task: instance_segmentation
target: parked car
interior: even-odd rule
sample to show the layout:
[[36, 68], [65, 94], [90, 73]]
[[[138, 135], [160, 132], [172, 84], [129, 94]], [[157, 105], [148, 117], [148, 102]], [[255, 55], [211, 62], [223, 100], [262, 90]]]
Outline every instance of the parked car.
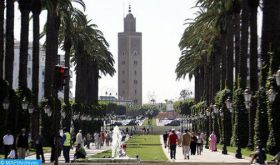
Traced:
[[180, 126], [180, 121], [178, 120], [174, 120], [169, 123], [164, 125], [167, 126]]

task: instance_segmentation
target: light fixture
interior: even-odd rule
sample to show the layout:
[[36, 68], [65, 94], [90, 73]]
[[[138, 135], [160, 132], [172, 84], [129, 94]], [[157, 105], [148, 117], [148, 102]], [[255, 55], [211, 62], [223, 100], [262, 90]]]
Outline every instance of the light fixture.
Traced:
[[47, 114], [49, 118], [52, 114], [53, 113], [49, 110], [49, 111]]
[[6, 97], [3, 102], [3, 104], [2, 102], [3, 108], [4, 110], [8, 110], [9, 108], [10, 103], [7, 97]]
[[213, 107], [214, 109], [214, 113], [217, 114], [219, 113], [219, 111], [217, 106], [216, 103]]
[[34, 110], [34, 107], [32, 103], [31, 102], [28, 106], [28, 110], [29, 114], [33, 114]]
[[225, 102], [227, 109], [231, 110], [232, 109], [232, 105], [231, 98], [229, 96]]
[[271, 87], [268, 92], [268, 99], [270, 103], [274, 102], [275, 98], [276, 98], [277, 92]]
[[245, 107], [246, 109], [250, 109], [251, 105], [251, 101], [245, 101]]
[[25, 110], [28, 108], [28, 102], [26, 98], [25, 96], [21, 103], [22, 109]]
[[223, 111], [224, 110], [220, 109], [220, 116], [223, 117], [224, 115]]
[[277, 86], [280, 86], [280, 68], [279, 68], [275, 75], [275, 79], [276, 79]]
[[245, 102], [250, 102], [251, 100], [252, 95], [249, 89], [250, 88], [246, 88], [243, 94], [244, 96]]
[[50, 106], [49, 105], [45, 105], [44, 108], [45, 115], [46, 113], [47, 115], [50, 111]]
[[64, 119], [65, 119], [66, 115], [66, 114], [63, 110], [61, 113], [61, 118]]

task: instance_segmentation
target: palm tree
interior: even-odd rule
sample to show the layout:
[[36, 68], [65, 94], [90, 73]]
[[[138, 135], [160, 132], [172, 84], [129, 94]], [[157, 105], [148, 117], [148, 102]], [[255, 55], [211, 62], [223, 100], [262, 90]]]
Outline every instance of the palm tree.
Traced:
[[[33, 97], [32, 102], [33, 100], [33, 104], [36, 108], [38, 105], [38, 98], [39, 80], [39, 72], [40, 54], [40, 45], [39, 41], [40, 33], [40, 15], [42, 7], [41, 0], [33, 0], [32, 4], [32, 8], [31, 8], [33, 16], [33, 53], [32, 58], [33, 56], [32, 63], [32, 89]], [[37, 126], [40, 124], [40, 122], [39, 124], [41, 112], [40, 110], [38, 116], [36, 116], [36, 120], [34, 120], [38, 123], [34, 125]], [[39, 132], [40, 133], [38, 128], [37, 127], [35, 133]]]
[[14, 0], [10, 0], [6, 1], [6, 3], [7, 8], [6, 9], [6, 45], [5, 50], [6, 48], [5, 57], [5, 78], [9, 83], [9, 84], [12, 88], [13, 82], [13, 72], [14, 54]]
[[52, 86], [53, 82], [55, 65], [57, 64], [58, 46], [58, 32], [60, 24], [60, 19], [58, 13], [58, 0], [47, 0], [46, 3], [47, 13], [46, 34], [46, 53], [45, 74], [45, 81], [44, 94], [46, 98], [51, 97], [53, 94], [53, 90]]
[[27, 87], [27, 71], [28, 53], [29, 40], [28, 42], [29, 35], [29, 16], [31, 8], [30, 9], [31, 0], [18, 0], [20, 12], [21, 12], [21, 24], [20, 43], [20, 49], [19, 74], [19, 87], [23, 89], [26, 89]]
[[[257, 25], [257, 11], [259, 4], [259, 0], [249, 0], [250, 18], [250, 85], [253, 95], [255, 95], [258, 89], [258, 44]], [[249, 136], [248, 147], [252, 149], [253, 149], [254, 141], [254, 126], [255, 114], [257, 106], [257, 101], [254, 96], [252, 100], [252, 105], [250, 109], [248, 114], [249, 120]]]
[[5, 1], [3, 0], [1, 1], [0, 2], [0, 80], [3, 79], [3, 68], [4, 52], [4, 28], [3, 30], [4, 24], [4, 17]]

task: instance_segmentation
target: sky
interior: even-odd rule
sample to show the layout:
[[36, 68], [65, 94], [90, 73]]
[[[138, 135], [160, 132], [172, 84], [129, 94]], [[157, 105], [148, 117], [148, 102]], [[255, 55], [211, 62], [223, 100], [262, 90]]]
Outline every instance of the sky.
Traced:
[[[179, 94], [182, 89], [188, 89], [194, 91], [194, 81], [184, 80], [176, 80], [176, 76], [175, 69], [180, 56], [180, 51], [178, 44], [185, 28], [184, 20], [188, 18], [194, 18], [195, 10], [191, 8], [194, 6], [194, 0], [129, 0], [83, 0], [86, 4], [86, 12], [93, 23], [97, 24], [99, 28], [103, 33], [110, 45], [110, 51], [113, 53], [115, 61], [115, 67], [117, 71], [117, 45], [118, 47], [117, 38], [118, 32], [123, 32], [123, 19], [128, 12], [128, 5], [131, 4], [132, 13], [136, 19], [136, 31], [142, 32], [142, 37], [143, 75], [142, 79], [143, 87], [143, 102], [148, 103], [152, 96], [157, 102], [164, 102], [165, 99], [175, 100], [179, 98]], [[104, 77], [104, 75], [100, 81], [99, 95], [105, 95], [106, 90], [112, 93], [117, 93], [118, 83], [117, 73], [112, 77], [108, 76]]]
[[[115, 58], [115, 67], [117, 72], [117, 61], [118, 56], [117, 52], [118, 40], [117, 36], [118, 32], [123, 32], [123, 19], [128, 12], [128, 5], [131, 3], [132, 13], [136, 19], [136, 28], [138, 32], [142, 32], [142, 39], [143, 73], [142, 77], [143, 81], [143, 102], [148, 103], [153, 97], [158, 102], [164, 102], [164, 100], [177, 100], [180, 96], [179, 94], [182, 89], [188, 89], [194, 92], [194, 78], [190, 82], [187, 75], [185, 80], [181, 79], [176, 81], [176, 76], [175, 69], [181, 53], [178, 45], [186, 25], [184, 25], [186, 19], [194, 18], [196, 10], [193, 7], [196, 0], [84, 0], [86, 7], [86, 11], [85, 12], [92, 21], [92, 23], [97, 24], [99, 28], [103, 33], [110, 45], [110, 50]], [[113, 94], [117, 93], [118, 83], [117, 79], [118, 71], [113, 77], [103, 75], [100, 80], [99, 95], [105, 95], [106, 91]], [[20, 28], [20, 15], [19, 10], [15, 10], [15, 36], [17, 40], [19, 40]], [[258, 33], [261, 34], [261, 28], [262, 14], [260, 9], [258, 15]], [[43, 26], [46, 20], [46, 11], [43, 11], [40, 16], [41, 22], [41, 30], [43, 30]], [[32, 21], [30, 21], [30, 41], [32, 38]], [[18, 9], [17, 3], [15, 3], [15, 8]], [[75, 87], [75, 82], [72, 86]]]

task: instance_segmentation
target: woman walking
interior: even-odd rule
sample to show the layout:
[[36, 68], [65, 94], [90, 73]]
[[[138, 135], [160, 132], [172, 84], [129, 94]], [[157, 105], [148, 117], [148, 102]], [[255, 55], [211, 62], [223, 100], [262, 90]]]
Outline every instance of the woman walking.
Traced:
[[213, 131], [209, 138], [210, 146], [210, 150], [213, 152], [217, 150], [216, 146], [217, 140], [217, 138], [214, 131]]
[[196, 151], [197, 141], [197, 139], [194, 133], [193, 133], [191, 138], [191, 142], [190, 146], [191, 150], [191, 155], [195, 155]]

